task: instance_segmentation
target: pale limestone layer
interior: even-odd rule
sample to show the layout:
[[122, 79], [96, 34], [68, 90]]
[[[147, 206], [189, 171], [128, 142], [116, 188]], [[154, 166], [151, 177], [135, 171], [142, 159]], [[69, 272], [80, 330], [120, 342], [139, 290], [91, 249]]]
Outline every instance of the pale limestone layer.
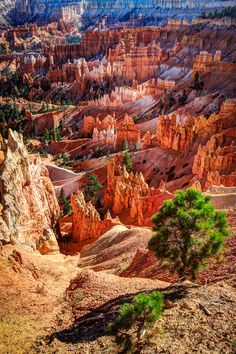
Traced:
[[[7, 143], [3, 144], [4, 160], [0, 168], [1, 175], [0, 180], [1, 204], [2, 210], [0, 216], [0, 240], [4, 243], [14, 242], [19, 243], [27, 243], [36, 248], [41, 237], [45, 234], [46, 230], [52, 235], [60, 214], [60, 210], [53, 187], [48, 175], [48, 171], [39, 158], [35, 158], [32, 162], [25, 147], [21, 135], [10, 130]], [[53, 250], [57, 249], [57, 242], [54, 234]]]

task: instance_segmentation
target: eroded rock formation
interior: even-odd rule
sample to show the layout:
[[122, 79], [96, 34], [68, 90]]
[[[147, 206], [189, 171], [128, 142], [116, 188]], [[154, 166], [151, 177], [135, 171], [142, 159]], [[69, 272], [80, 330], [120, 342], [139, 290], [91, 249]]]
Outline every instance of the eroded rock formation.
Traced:
[[217, 134], [211, 137], [205, 146], [200, 146], [197, 154], [194, 160], [192, 171], [201, 179], [205, 180], [205, 186], [214, 185], [235, 186], [236, 182], [236, 146], [234, 143], [236, 140], [236, 129], [232, 128], [227, 130], [222, 133]]
[[98, 131], [105, 130], [112, 126], [116, 127], [116, 120], [114, 115], [108, 115], [103, 119], [101, 121], [99, 117], [94, 118], [93, 116], [85, 116], [83, 121], [83, 125], [82, 132], [85, 134], [92, 134], [94, 129], [96, 128]]
[[115, 214], [119, 214], [122, 211], [130, 208], [134, 197], [139, 195], [141, 196], [145, 196], [149, 193], [149, 188], [144, 179], [142, 173], [138, 174], [130, 173], [127, 172], [126, 167], [122, 163], [122, 156], [118, 156], [114, 159], [112, 159], [108, 162], [108, 166], [107, 189], [104, 198], [104, 204], [106, 208], [111, 208]]
[[[27, 243], [36, 248], [40, 240], [46, 232], [50, 234], [51, 245], [47, 249], [47, 253], [57, 250], [57, 242], [54, 233], [54, 229], [57, 223], [60, 212], [53, 186], [48, 176], [48, 171], [39, 158], [29, 157], [21, 135], [10, 130], [7, 143], [3, 143], [4, 160], [0, 167], [1, 176], [0, 179], [1, 205], [0, 224], [0, 240], [4, 243], [14, 242], [19, 243]], [[41, 239], [40, 247], [43, 247]]]
[[76, 193], [71, 195], [71, 205], [73, 213], [72, 222], [72, 233], [73, 241], [83, 244], [92, 242], [98, 238], [106, 231], [110, 228], [112, 224], [112, 220], [109, 216], [102, 221], [98, 212], [92, 204], [91, 202], [86, 203], [84, 196], [82, 191], [78, 190]]
[[196, 56], [195, 62], [193, 68], [193, 74], [197, 71], [202, 72], [212, 72], [218, 70], [223, 72], [224, 71], [231, 71], [236, 70], [236, 65], [235, 63], [231, 63], [223, 62], [221, 59], [221, 51], [219, 50], [215, 50], [217, 51], [213, 54], [209, 53], [206, 51], [201, 51], [199, 55]]
[[165, 186], [160, 186], [160, 188], [150, 188], [145, 181], [142, 173], [127, 172], [126, 168], [122, 163], [122, 157], [117, 155], [115, 159], [111, 159], [108, 163], [108, 168], [107, 189], [104, 198], [104, 203], [105, 207], [110, 208], [114, 213], [118, 215], [124, 211], [129, 211], [130, 220], [136, 220], [138, 225], [151, 225], [151, 216], [158, 211], [164, 200], [173, 198], [174, 195], [165, 190]]
[[121, 148], [124, 141], [127, 141], [128, 145], [138, 144], [140, 141], [140, 132], [136, 127], [133, 117], [126, 115], [123, 121], [118, 125], [117, 129], [116, 146], [117, 151]]
[[143, 197], [139, 195], [135, 196], [132, 202], [130, 213], [131, 218], [136, 219], [139, 226], [152, 226], [152, 219], [151, 221], [152, 216], [156, 213], [161, 206], [165, 200], [171, 199], [175, 196], [173, 194], [165, 190], [165, 188], [160, 188], [156, 189], [154, 188], [150, 188], [149, 191], [149, 195]]
[[93, 133], [92, 140], [95, 142], [102, 144], [110, 145], [113, 147], [115, 146], [116, 140], [116, 134], [114, 126], [109, 126], [107, 129], [101, 130], [100, 131], [96, 128], [94, 128]]
[[193, 131], [194, 124], [194, 120], [191, 116], [185, 117], [186, 116], [181, 117], [174, 114], [167, 116], [162, 116], [164, 115], [158, 117], [157, 134], [157, 140], [164, 149], [172, 149], [176, 151], [181, 151], [188, 150], [193, 141], [194, 137], [194, 129]]
[[100, 231], [101, 233], [100, 226], [101, 220], [99, 214], [94, 207], [91, 202], [86, 203], [84, 197], [83, 192], [79, 191], [75, 194], [71, 194], [71, 205], [73, 213], [73, 239], [81, 242], [86, 241], [90, 239], [95, 239], [100, 236]]
[[236, 99], [227, 99], [222, 105], [218, 115], [213, 114], [206, 123], [205, 128], [211, 135], [209, 139], [205, 145], [200, 145], [194, 160], [192, 171], [204, 183], [205, 188], [211, 185], [215, 185], [234, 186], [236, 183], [236, 129], [235, 125], [236, 113]]

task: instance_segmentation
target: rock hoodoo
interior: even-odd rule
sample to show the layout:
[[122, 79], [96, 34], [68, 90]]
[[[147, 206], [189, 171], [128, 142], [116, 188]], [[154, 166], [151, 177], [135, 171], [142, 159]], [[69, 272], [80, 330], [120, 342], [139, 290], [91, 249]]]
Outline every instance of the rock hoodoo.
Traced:
[[71, 195], [71, 205], [73, 213], [72, 220], [72, 234], [73, 242], [75, 242], [83, 244], [90, 243], [94, 241], [98, 238], [111, 227], [113, 222], [108, 212], [107, 217], [102, 221], [98, 212], [91, 202], [86, 203], [84, 196], [82, 191], [78, 190], [76, 193]]
[[156, 212], [163, 202], [164, 200], [173, 198], [173, 194], [170, 193], [163, 188], [150, 188], [145, 181], [142, 173], [127, 172], [126, 168], [122, 163], [122, 156], [116, 156], [116, 158], [109, 161], [108, 164], [108, 170], [107, 189], [104, 198], [104, 203], [105, 207], [110, 208], [114, 213], [119, 215], [122, 211], [129, 210], [129, 215], [132, 220], [136, 219], [138, 225], [151, 225], [151, 216]]

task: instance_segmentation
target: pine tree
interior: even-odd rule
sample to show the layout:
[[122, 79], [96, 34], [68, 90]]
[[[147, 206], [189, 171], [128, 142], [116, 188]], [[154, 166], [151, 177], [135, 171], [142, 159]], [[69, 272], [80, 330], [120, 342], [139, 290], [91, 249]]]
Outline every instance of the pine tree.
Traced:
[[60, 134], [58, 130], [58, 128], [54, 127], [52, 131], [53, 140], [56, 141], [61, 141], [62, 139]]
[[26, 116], [26, 111], [25, 107], [23, 107], [20, 113], [21, 116], [24, 120]]
[[44, 136], [45, 143], [48, 144], [50, 143], [50, 135], [48, 129], [45, 129]]
[[161, 110], [164, 108], [164, 101], [162, 97], [159, 101], [159, 106]]
[[67, 99], [66, 103], [68, 107], [69, 106], [74, 104], [73, 103], [71, 99]]
[[201, 90], [203, 88], [204, 84], [202, 80], [201, 81], [199, 73], [197, 70], [194, 76], [194, 80], [192, 86], [193, 88], [197, 90]]
[[1, 109], [0, 112], [0, 123], [5, 123], [6, 120], [5, 117], [6, 119], [4, 111]]
[[138, 121], [138, 118], [137, 114], [134, 114], [132, 117], [135, 123]]
[[63, 212], [64, 210], [64, 215], [71, 215], [72, 211], [70, 203], [68, 199], [66, 199], [64, 204], [64, 208]]
[[92, 199], [95, 195], [103, 186], [98, 182], [97, 175], [95, 174], [90, 174], [88, 177], [88, 182], [86, 186], [84, 192], [87, 200], [88, 199]]
[[72, 211], [70, 203], [68, 199], [67, 199], [63, 188], [62, 188], [60, 193], [59, 200], [59, 204], [63, 206], [63, 215], [70, 215]]
[[65, 119], [64, 117], [60, 122], [59, 126], [59, 130], [62, 131], [64, 130], [66, 126]]
[[124, 139], [122, 143], [122, 149], [123, 151], [128, 149], [128, 143], [126, 139]]
[[68, 152], [64, 151], [63, 150], [61, 155], [63, 160], [63, 164], [67, 164], [70, 160], [70, 157]]
[[204, 196], [199, 192], [189, 188], [186, 192], [182, 191], [177, 192], [175, 198], [164, 202], [157, 214], [153, 216], [154, 229], [155, 233], [148, 244], [150, 250], [152, 250], [158, 259], [164, 260], [171, 265], [181, 278], [189, 278], [194, 280], [198, 271], [207, 264], [204, 262], [209, 258], [219, 254], [223, 248], [225, 239], [228, 235], [227, 219], [225, 213], [215, 210], [213, 206], [209, 203], [210, 197]]
[[197, 70], [194, 76], [194, 83], [199, 83], [200, 79], [200, 76], [198, 71]]
[[130, 155], [128, 151], [126, 151], [126, 152], [123, 159], [123, 163], [126, 167], [126, 169], [129, 173], [132, 169], [132, 161]]
[[18, 120], [20, 115], [19, 112], [19, 111], [18, 107], [16, 103], [14, 103], [13, 110], [12, 111], [12, 115], [14, 118], [14, 119]]

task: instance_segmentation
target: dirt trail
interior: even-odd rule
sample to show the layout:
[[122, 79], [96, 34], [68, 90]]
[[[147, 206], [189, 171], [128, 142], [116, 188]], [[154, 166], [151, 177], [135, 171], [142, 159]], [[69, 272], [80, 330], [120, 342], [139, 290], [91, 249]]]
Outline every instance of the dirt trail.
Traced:
[[[58, 327], [58, 316], [64, 306], [64, 293], [69, 284], [71, 279], [75, 277], [78, 271], [77, 267], [79, 256], [70, 257], [59, 254], [43, 256], [37, 253], [27, 251], [24, 247], [16, 246], [5, 246], [4, 253], [0, 258], [0, 354], [27, 353], [31, 352], [33, 343], [51, 332], [54, 326]], [[65, 316], [65, 324], [70, 323], [70, 314], [68, 310], [68, 316]], [[64, 324], [60, 323], [60, 327]]]

